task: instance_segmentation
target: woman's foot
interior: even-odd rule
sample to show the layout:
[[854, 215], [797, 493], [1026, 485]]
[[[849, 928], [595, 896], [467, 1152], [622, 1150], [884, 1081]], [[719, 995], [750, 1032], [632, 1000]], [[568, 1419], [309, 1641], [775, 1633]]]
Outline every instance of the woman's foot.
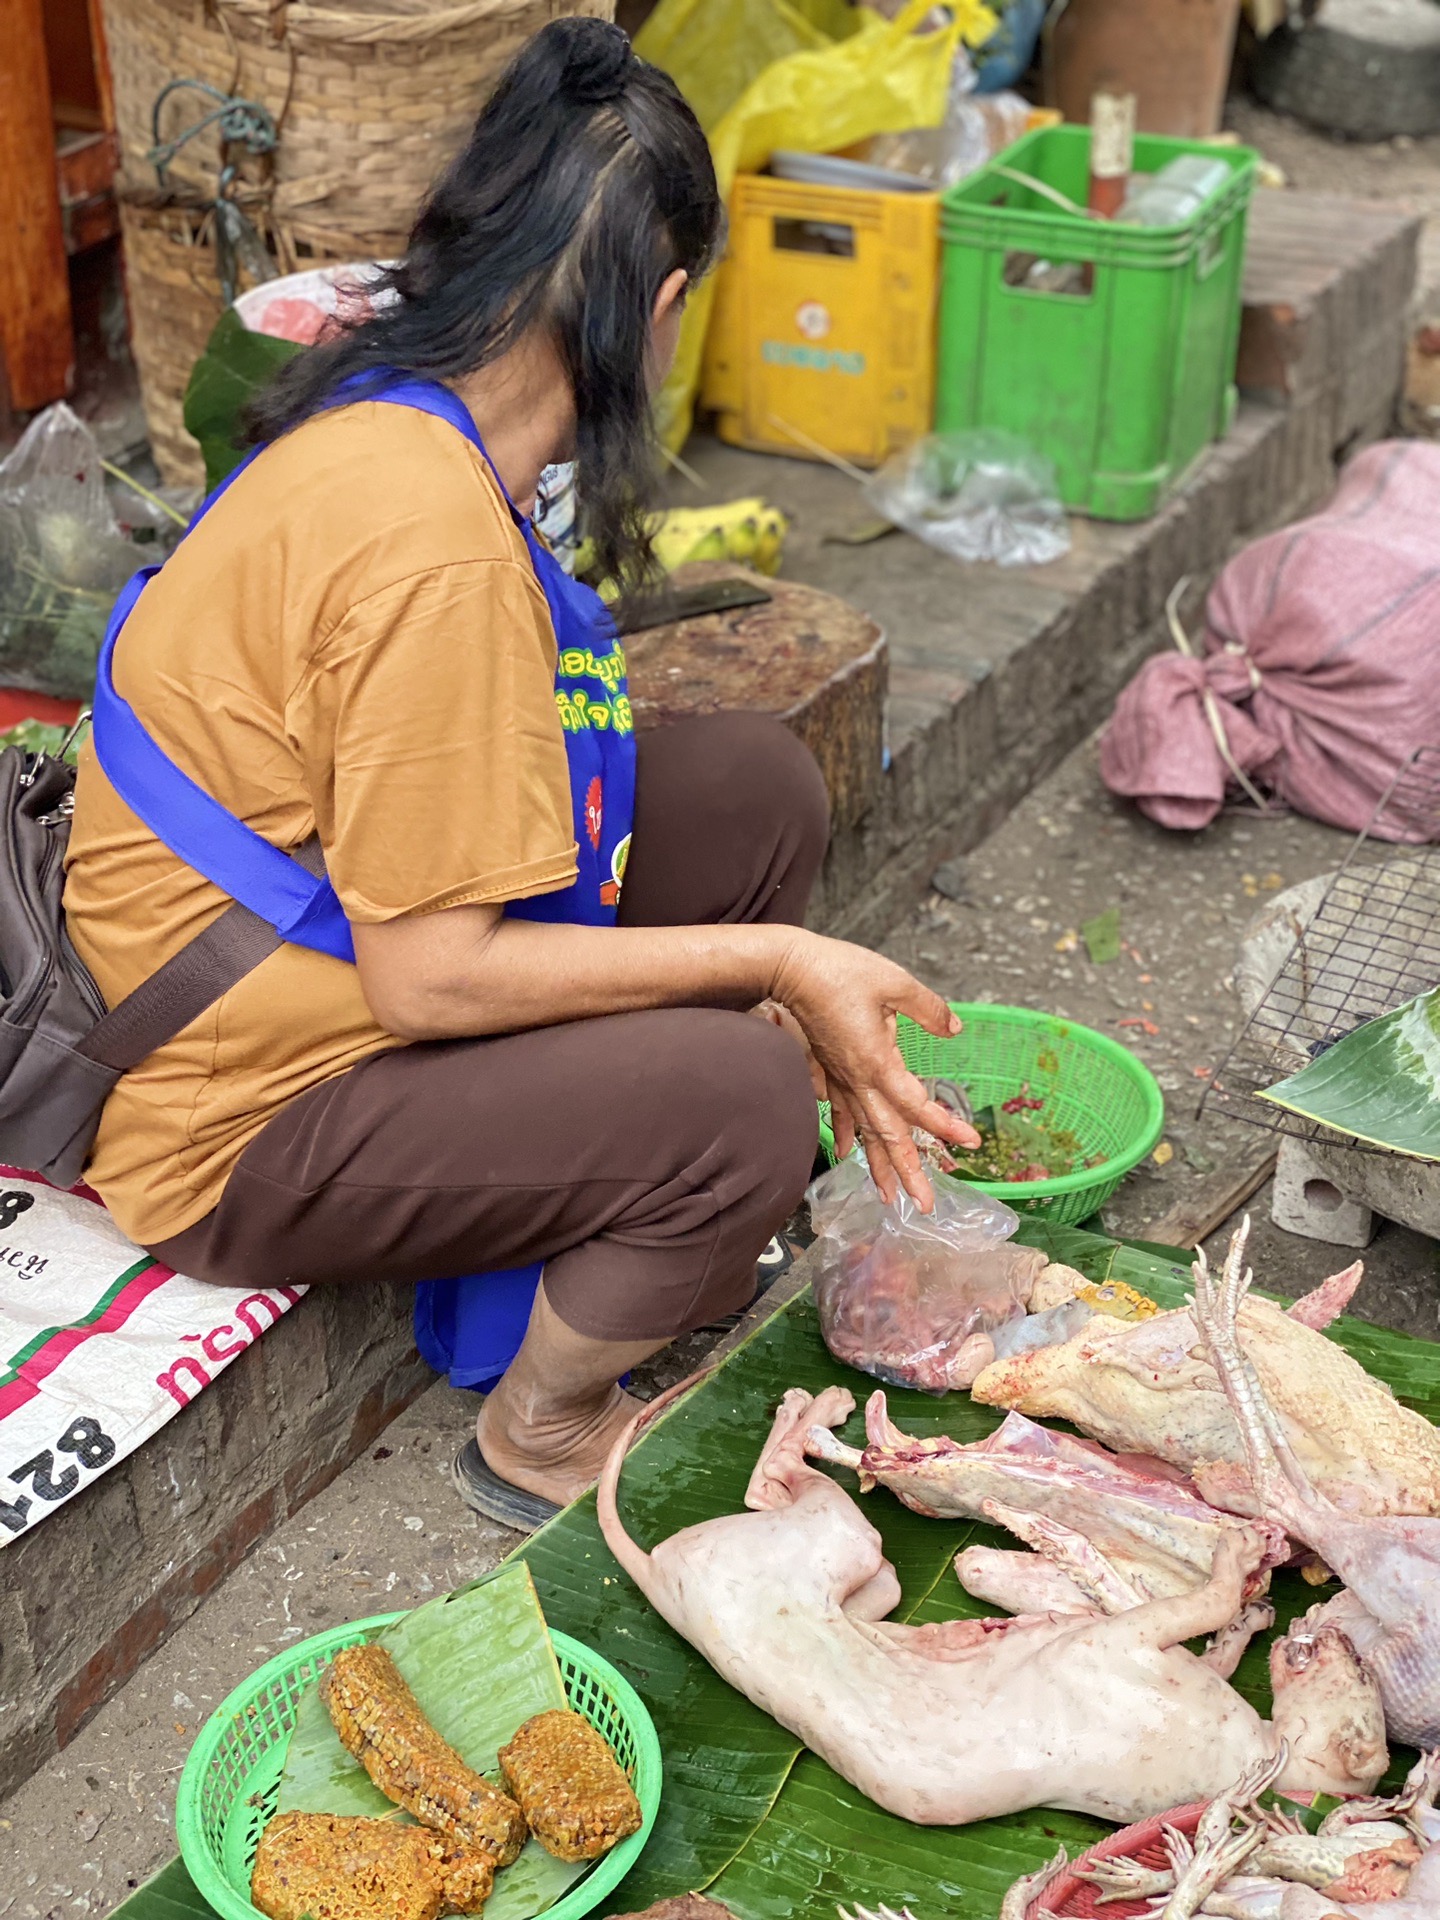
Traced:
[[586, 1403], [566, 1408], [551, 1406], [543, 1412], [521, 1418], [507, 1391], [508, 1380], [503, 1380], [484, 1401], [477, 1420], [476, 1439], [482, 1460], [496, 1478], [559, 1506], [567, 1505], [594, 1484], [617, 1438], [642, 1404], [616, 1386]]

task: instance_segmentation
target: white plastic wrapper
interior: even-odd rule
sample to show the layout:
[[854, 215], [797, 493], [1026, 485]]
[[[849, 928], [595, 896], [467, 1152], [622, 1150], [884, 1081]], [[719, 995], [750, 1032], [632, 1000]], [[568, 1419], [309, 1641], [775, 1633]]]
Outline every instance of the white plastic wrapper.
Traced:
[[108, 614], [120, 587], [140, 566], [163, 557], [168, 522], [127, 489], [111, 496], [94, 436], [63, 401], [39, 414], [0, 465], [0, 683], [60, 698], [88, 700]]
[[1058, 1305], [1007, 1323], [993, 1333], [992, 1343], [996, 1359], [1064, 1343], [1079, 1333], [1095, 1315], [1095, 1310], [1079, 1299], [1071, 1299]]
[[937, 1393], [967, 1386], [995, 1354], [991, 1334], [1024, 1316], [1031, 1288], [1049, 1261], [1036, 1249], [1008, 1244], [1019, 1226], [1016, 1213], [991, 1196], [947, 1182], [937, 1183], [935, 1211], [925, 1216], [904, 1191], [887, 1207], [864, 1164], [848, 1159], [814, 1182], [807, 1196], [818, 1237], [820, 1267], [813, 1287], [824, 1339], [834, 1357], [889, 1384]]
[[1003, 566], [1040, 565], [1061, 557], [1070, 547], [1069, 523], [1059, 496], [1053, 464], [1021, 438], [1002, 430], [984, 428], [959, 433], [928, 435], [892, 459], [865, 482], [865, 496], [882, 516], [960, 562], [991, 561]]

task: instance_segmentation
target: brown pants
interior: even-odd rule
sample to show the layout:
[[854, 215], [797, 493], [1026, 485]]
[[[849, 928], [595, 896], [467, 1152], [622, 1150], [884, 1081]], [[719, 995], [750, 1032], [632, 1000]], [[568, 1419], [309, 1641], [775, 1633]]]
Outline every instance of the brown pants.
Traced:
[[[801, 1198], [816, 1147], [816, 1110], [802, 1051], [785, 1033], [743, 1013], [696, 1007], [618, 1014], [499, 1037], [411, 1045], [379, 1054], [294, 1099], [245, 1149], [211, 1215], [150, 1251], [181, 1272], [245, 1287], [269, 1282], [418, 1281], [546, 1262], [545, 1289], [553, 1309], [578, 1333], [610, 1341], [673, 1337], [749, 1303], [758, 1255]], [[812, 757], [780, 724], [752, 715], [715, 715], [646, 734], [639, 741], [635, 827], [620, 916], [625, 926], [800, 921], [828, 839], [825, 790]]]

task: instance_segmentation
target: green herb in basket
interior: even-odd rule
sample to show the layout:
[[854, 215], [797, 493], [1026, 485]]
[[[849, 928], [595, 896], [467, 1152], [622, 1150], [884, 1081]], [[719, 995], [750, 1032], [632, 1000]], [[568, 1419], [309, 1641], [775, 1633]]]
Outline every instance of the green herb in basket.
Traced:
[[1068, 1129], [1049, 1124], [1043, 1117], [1044, 1101], [1031, 1096], [1027, 1082], [1018, 1093], [1001, 1103], [976, 1110], [973, 1122], [982, 1139], [979, 1147], [968, 1151], [946, 1146], [940, 1159], [940, 1168], [962, 1179], [993, 1183], [1023, 1183], [1062, 1177], [1093, 1164], [1077, 1135]]

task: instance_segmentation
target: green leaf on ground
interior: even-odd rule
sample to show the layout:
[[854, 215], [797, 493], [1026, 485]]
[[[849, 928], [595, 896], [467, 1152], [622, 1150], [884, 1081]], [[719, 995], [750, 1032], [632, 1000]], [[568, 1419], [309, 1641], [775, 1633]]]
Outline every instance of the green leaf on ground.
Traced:
[[1284, 1109], [1371, 1144], [1432, 1161], [1440, 1160], [1440, 989], [1435, 989], [1345, 1035], [1300, 1071], [1260, 1095]]
[[1120, 952], [1121, 926], [1119, 907], [1111, 907], [1081, 924], [1080, 933], [1090, 959], [1093, 964], [1106, 964], [1118, 958]]
[[[498, 1751], [532, 1715], [568, 1704], [564, 1686], [527, 1567], [512, 1560], [487, 1580], [418, 1608], [379, 1636], [432, 1724], [470, 1766], [498, 1781]], [[395, 1815], [395, 1809], [340, 1743], [318, 1691], [313, 1685], [301, 1699], [281, 1781], [277, 1809], [373, 1816]], [[555, 1859], [531, 1839], [517, 1860], [499, 1873], [485, 1914], [492, 1920], [527, 1920], [553, 1903], [587, 1866]]]
[[200, 445], [205, 460], [207, 492], [219, 484], [245, 456], [238, 442], [240, 416], [247, 405], [266, 387], [276, 372], [304, 348], [294, 343], [248, 329], [232, 306], [221, 314], [201, 355], [193, 367], [184, 396], [184, 426]]
[[[14, 745], [27, 752], [55, 756], [72, 728], [26, 717], [0, 733], [0, 750]], [[72, 744], [66, 756], [67, 761], [74, 765], [83, 732]]]

